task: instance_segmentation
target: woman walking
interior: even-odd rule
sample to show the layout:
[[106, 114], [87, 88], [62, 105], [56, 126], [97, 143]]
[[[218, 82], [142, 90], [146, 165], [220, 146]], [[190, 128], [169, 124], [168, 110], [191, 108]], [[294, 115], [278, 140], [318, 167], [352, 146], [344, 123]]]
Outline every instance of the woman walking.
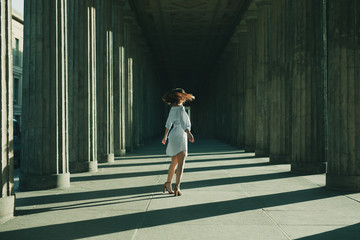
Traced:
[[[187, 155], [188, 144], [187, 141], [188, 140], [192, 143], [194, 142], [194, 138], [191, 132], [191, 125], [189, 117], [186, 112], [183, 103], [187, 101], [192, 101], [195, 97], [191, 94], [186, 93], [182, 88], [177, 88], [170, 91], [163, 96], [162, 100], [172, 106], [165, 126], [166, 127], [164, 137], [162, 141], [162, 145], [166, 143], [167, 139], [169, 139], [168, 146], [167, 144], [166, 154], [171, 157], [171, 163], [169, 167], [167, 180], [163, 186], [163, 192], [165, 192], [165, 188], [170, 194], [174, 194], [176, 196], [181, 196], [180, 185], [181, 180], [185, 163], [185, 159]], [[176, 175], [176, 183], [173, 192], [171, 185], [172, 180], [175, 170], [176, 165], [177, 166]], [[172, 125], [174, 127], [171, 129]]]

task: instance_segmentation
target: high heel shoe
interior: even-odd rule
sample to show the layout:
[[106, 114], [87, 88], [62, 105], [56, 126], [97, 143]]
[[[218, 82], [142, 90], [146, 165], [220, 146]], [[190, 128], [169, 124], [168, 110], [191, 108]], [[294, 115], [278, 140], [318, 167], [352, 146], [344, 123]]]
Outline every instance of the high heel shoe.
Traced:
[[[165, 193], [165, 189], [170, 193], [168, 194], [173, 194], [174, 193], [171, 188], [171, 183], [172, 182], [165, 182], [163, 186], [163, 193]], [[168, 189], [167, 184], [169, 184], [170, 186]]]
[[182, 194], [179, 188], [179, 184], [175, 184], [174, 192], [174, 196], [181, 196]]

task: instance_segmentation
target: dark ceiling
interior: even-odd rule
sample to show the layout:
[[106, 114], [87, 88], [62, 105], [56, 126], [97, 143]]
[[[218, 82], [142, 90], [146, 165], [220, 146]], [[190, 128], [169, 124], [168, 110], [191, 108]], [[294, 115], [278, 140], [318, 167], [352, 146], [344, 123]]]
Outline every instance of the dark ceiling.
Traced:
[[202, 80], [207, 78], [217, 59], [232, 35], [242, 16], [250, 4], [251, 0], [130, 0], [131, 6], [137, 16], [138, 21], [148, 42], [163, 76], [171, 87], [181, 87], [194, 89], [203, 84]]

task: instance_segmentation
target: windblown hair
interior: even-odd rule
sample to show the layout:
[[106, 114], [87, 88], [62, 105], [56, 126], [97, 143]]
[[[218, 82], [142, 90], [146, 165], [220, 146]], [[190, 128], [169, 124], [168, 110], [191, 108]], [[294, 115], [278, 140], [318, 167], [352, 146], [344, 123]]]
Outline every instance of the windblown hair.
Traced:
[[180, 103], [180, 102], [191, 101], [195, 99], [195, 98], [192, 94], [186, 93], [184, 89], [180, 88], [175, 88], [166, 93], [162, 98], [162, 100], [170, 105], [176, 105]]

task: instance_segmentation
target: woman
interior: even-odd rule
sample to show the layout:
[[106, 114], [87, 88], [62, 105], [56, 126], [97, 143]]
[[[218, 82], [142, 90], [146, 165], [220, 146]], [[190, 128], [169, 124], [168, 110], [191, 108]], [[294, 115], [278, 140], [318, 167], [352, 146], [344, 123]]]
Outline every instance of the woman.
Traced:
[[[176, 196], [181, 196], [182, 194], [180, 190], [180, 184], [183, 172], [185, 161], [187, 154], [187, 138], [192, 143], [194, 142], [194, 138], [191, 132], [191, 125], [189, 117], [186, 112], [184, 108], [183, 103], [187, 101], [192, 101], [195, 97], [191, 94], [186, 93], [182, 88], [177, 88], [170, 91], [163, 96], [162, 100], [172, 106], [165, 126], [166, 127], [164, 137], [161, 144], [165, 144], [168, 137], [169, 140], [166, 151], [166, 155], [171, 156], [171, 163], [168, 172], [168, 176], [167, 181], [163, 186], [163, 192], [165, 192], [165, 188], [170, 194], [174, 194]], [[176, 165], [178, 165], [176, 173], [176, 182], [175, 187], [173, 192], [172, 190], [171, 183], [175, 170]], [[171, 125], [173, 127], [171, 130]]]

